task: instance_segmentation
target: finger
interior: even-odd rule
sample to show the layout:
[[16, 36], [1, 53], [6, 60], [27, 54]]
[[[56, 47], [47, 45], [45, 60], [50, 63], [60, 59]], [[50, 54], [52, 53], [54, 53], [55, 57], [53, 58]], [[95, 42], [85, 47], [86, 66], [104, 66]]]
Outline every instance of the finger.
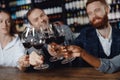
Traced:
[[44, 57], [43, 56], [39, 56], [36, 60], [37, 63], [42, 64], [44, 59]]
[[32, 60], [30, 60], [29, 63], [34, 66], [35, 65], [37, 65], [37, 62]]
[[68, 53], [65, 53], [64, 56], [66, 58], [68, 58]]
[[67, 46], [68, 51], [69, 50], [73, 50], [74, 48], [74, 46], [70, 45], [72, 46]]
[[31, 57], [33, 58], [30, 57], [30, 61], [29, 61], [31, 65], [36, 66], [34, 65], [42, 64], [43, 63], [43, 59], [42, 61], [43, 57], [41, 56], [36, 56], [35, 58]]
[[24, 63], [24, 67], [29, 67], [30, 65], [29, 61], [25, 61]]

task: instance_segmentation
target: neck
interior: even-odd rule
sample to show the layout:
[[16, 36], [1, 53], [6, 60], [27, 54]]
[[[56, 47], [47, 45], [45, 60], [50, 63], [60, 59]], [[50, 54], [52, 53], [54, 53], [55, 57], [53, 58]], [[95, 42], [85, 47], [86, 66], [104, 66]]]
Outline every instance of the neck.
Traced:
[[12, 39], [13, 37], [9, 35], [4, 35], [0, 36], [0, 41], [2, 49], [3, 48], [11, 41], [12, 41]]
[[97, 29], [101, 36], [105, 37], [103, 38], [108, 38], [110, 33], [110, 24], [108, 22], [108, 25], [104, 26], [105, 27], [101, 29]]

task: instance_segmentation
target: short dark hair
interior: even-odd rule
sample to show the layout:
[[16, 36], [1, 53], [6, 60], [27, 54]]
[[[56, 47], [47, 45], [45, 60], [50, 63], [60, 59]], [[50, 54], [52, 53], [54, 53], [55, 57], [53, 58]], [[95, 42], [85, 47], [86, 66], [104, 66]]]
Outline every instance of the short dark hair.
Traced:
[[87, 8], [88, 4], [92, 3], [93, 2], [98, 1], [105, 5], [106, 6], [108, 6], [107, 2], [105, 1], [107, 0], [87, 0], [86, 5]]
[[14, 23], [11, 16], [10, 12], [8, 12], [8, 11], [4, 9], [0, 9], [0, 13], [3, 12], [9, 15], [10, 19], [10, 24], [11, 22], [10, 29], [10, 35], [13, 36], [17, 33], [17, 31]]
[[31, 13], [33, 10], [38, 9], [43, 10], [37, 7], [32, 7], [34, 8], [29, 9], [27, 13], [26, 12], [26, 17], [28, 22], [31, 23], [28, 18], [28, 17]]

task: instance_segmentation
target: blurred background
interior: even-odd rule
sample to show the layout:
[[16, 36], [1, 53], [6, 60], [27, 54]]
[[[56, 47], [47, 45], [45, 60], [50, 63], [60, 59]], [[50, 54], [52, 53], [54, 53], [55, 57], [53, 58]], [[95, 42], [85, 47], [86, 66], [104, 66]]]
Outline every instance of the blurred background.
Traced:
[[[89, 25], [89, 20], [87, 14], [85, 10], [85, 4], [87, 0], [0, 0], [0, 8], [3, 8], [9, 10], [11, 13], [11, 15], [13, 19], [15, 24], [18, 31], [18, 32], [22, 32], [27, 23], [26, 15], [27, 11], [33, 7], [38, 7], [44, 10], [45, 12], [48, 16], [50, 20], [50, 23], [52, 23], [56, 21], [61, 21], [65, 24], [69, 26], [74, 33], [79, 33], [81, 29]], [[110, 9], [109, 20], [111, 24], [116, 26], [116, 28], [120, 29], [120, 0], [106, 0], [110, 6], [111, 10]]]

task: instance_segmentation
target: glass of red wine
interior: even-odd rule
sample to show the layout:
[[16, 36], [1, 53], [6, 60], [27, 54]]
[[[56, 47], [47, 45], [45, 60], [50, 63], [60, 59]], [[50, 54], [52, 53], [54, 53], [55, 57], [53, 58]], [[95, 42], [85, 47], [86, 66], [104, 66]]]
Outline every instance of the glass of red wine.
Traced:
[[[70, 40], [66, 40], [65, 37], [65, 31], [62, 26], [57, 26], [56, 28], [58, 31], [60, 35], [57, 41], [59, 41], [63, 43], [62, 45], [66, 46], [70, 45], [71, 41]], [[66, 57], [68, 58], [64, 58], [61, 62], [62, 64], [66, 64], [73, 61], [74, 59], [75, 61], [75, 57]], [[64, 40], [63, 38], [64, 36]], [[67, 50], [67, 49], [66, 48], [66, 50]]]
[[[37, 50], [37, 52], [40, 56], [44, 56], [44, 54], [42, 52], [42, 47], [44, 46], [45, 42], [45, 37], [42, 31], [42, 29], [36, 30], [33, 28], [32, 32], [33, 30], [33, 38], [31, 42], [32, 46]], [[37, 66], [34, 67], [34, 69], [38, 70], [45, 69], [46, 69], [50, 66], [48, 64], [44, 63], [42, 64], [41, 64]]]
[[[71, 62], [77, 58], [75, 57], [74, 57], [70, 56], [72, 57], [68, 56], [70, 57], [65, 57], [61, 62], [62, 64], [66, 64]], [[69, 40], [68, 40], [64, 42], [64, 46], [69, 46]], [[68, 51], [69, 54], [72, 53]], [[67, 48], [66, 49], [67, 51]]]
[[[70, 40], [66, 40], [65, 37], [65, 31], [62, 26], [55, 26], [55, 29], [53, 29], [54, 33], [56, 32], [56, 37], [54, 42], [61, 45], [66, 46], [68, 46], [69, 45], [71, 41]], [[50, 58], [51, 63], [52, 62], [60, 60], [63, 60], [61, 62], [62, 64], [66, 64], [73, 61], [74, 59], [75, 61], [75, 57], [66, 57], [68, 58], [64, 57], [65, 56], [61, 53], [60, 53], [59, 49], [56, 48], [56, 53], [58, 53], [54, 56]]]
[[56, 37], [52, 28], [52, 24], [49, 24], [46, 29], [41, 32], [43, 32], [45, 37], [46, 43], [47, 44], [54, 42]]
[[28, 56], [28, 49], [32, 47], [31, 42], [32, 35], [31, 28], [30, 27], [26, 27], [22, 34], [21, 33], [21, 37], [20, 38], [23, 45], [26, 49], [25, 48], [26, 51], [25, 52]]
[[[31, 29], [32, 30], [30, 27], [26, 27], [22, 34], [21, 33], [20, 39], [22, 43], [25, 48], [25, 54], [28, 55], [29, 55], [28, 50], [28, 49], [32, 47], [31, 43], [32, 35]], [[27, 67], [31, 66], [29, 65], [31, 64], [27, 65]]]
[[[39, 52], [42, 52], [41, 49], [45, 43], [45, 39], [43, 34], [41, 30], [39, 30], [41, 29], [37, 30], [34, 28], [30, 26], [32, 25], [28, 24], [21, 36], [21, 41], [23, 44], [23, 45], [26, 49], [26, 51], [25, 51], [28, 56], [28, 49], [32, 47], [34, 47], [39, 55], [43, 56], [43, 54]], [[42, 69], [46, 69], [50, 66], [47, 64], [41, 64], [38, 66], [37, 66], [33, 68], [39, 70]]]
[[[53, 31], [55, 36], [55, 40], [52, 42], [54, 42], [61, 45], [64, 43], [65, 38], [64, 29], [60, 26], [52, 26]], [[64, 54], [61, 54], [58, 52], [57, 53], [56, 55], [51, 57], [50, 60], [52, 62], [59, 61], [57, 60], [62, 60], [64, 58], [63, 55]], [[60, 50], [57, 50], [57, 47], [56, 50], [56, 51], [59, 51]]]

